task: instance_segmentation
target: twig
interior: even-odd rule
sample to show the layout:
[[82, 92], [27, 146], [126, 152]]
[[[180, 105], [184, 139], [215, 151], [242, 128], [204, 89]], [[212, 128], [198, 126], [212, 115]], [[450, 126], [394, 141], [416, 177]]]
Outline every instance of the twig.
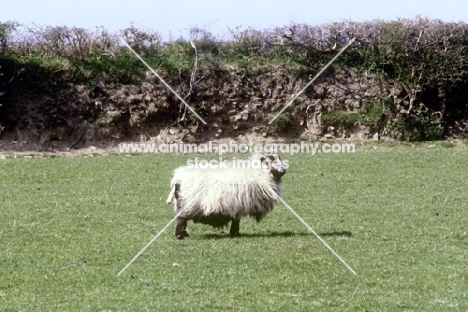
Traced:
[[[310, 130], [309, 118], [309, 114], [308, 111], [310, 107], [315, 107], [320, 101], [321, 100], [317, 100], [316, 102], [307, 106], [306, 111], [306, 119], [307, 129]], [[313, 115], [317, 115], [315, 114], [321, 113], [317, 111], [312, 114]]]
[[270, 294], [275, 295], [281, 295], [294, 297], [298, 297], [300, 295], [289, 293], [277, 293], [273, 291], [270, 291]]
[[86, 128], [83, 132], [77, 139], [77, 140], [74, 141], [67, 150], [68, 151], [70, 151], [83, 137], [87, 131], [87, 126]]
[[[194, 87], [203, 79], [204, 79], [204, 76], [197, 80], [195, 80], [197, 71], [198, 71], [198, 59], [199, 59], [198, 55], [198, 51], [193, 41], [191, 40], [190, 42], [192, 47], [193, 47], [195, 52], [195, 56], [194, 67], [193, 67], [190, 79], [189, 85], [190, 87], [188, 92], [184, 99], [188, 101], [189, 101], [191, 96], [193, 92]], [[182, 116], [179, 121], [183, 121], [185, 118], [186, 111], [186, 107], [185, 106]], [[182, 109], [182, 106], [179, 111], [179, 113]]]

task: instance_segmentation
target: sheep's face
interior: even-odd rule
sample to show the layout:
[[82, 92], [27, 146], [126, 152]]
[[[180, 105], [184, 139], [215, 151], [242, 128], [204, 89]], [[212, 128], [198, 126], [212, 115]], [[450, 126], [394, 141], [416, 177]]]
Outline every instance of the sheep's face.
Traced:
[[270, 173], [276, 180], [280, 180], [282, 176], [286, 173], [286, 167], [283, 163], [278, 155], [274, 154], [271, 155], [261, 156], [262, 165], [264, 168], [268, 168], [268, 169]]

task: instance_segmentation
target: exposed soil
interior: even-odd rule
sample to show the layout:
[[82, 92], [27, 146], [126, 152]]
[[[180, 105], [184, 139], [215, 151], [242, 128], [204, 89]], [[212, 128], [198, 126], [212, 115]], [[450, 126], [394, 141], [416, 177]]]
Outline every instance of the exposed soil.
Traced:
[[[0, 115], [0, 151], [23, 153], [33, 152], [74, 154], [79, 153], [102, 153], [117, 151], [118, 142], [130, 141], [179, 142], [204, 142], [212, 140], [321, 140], [344, 140], [394, 139], [395, 133], [386, 125], [398, 114], [404, 114], [409, 106], [409, 99], [406, 91], [387, 82], [379, 82], [365, 72], [343, 70], [339, 73], [327, 72], [303, 93], [272, 125], [267, 124], [305, 84], [312, 77], [296, 77], [280, 64], [273, 70], [269, 69], [254, 77], [246, 78], [239, 72], [233, 71], [221, 76], [208, 73], [201, 73], [203, 78], [191, 91], [184, 81], [169, 81], [182, 96], [189, 94], [187, 101], [206, 122], [205, 125], [155, 78], [147, 74], [138, 85], [73, 86], [56, 84], [51, 86], [42, 81], [35, 84], [19, 83], [10, 87], [1, 98]], [[374, 124], [332, 125], [321, 123], [322, 113], [333, 111], [338, 107], [346, 112], [360, 112], [366, 103], [382, 99], [393, 101], [396, 111], [382, 116], [378, 127]], [[461, 120], [458, 133], [464, 133], [468, 125]]]

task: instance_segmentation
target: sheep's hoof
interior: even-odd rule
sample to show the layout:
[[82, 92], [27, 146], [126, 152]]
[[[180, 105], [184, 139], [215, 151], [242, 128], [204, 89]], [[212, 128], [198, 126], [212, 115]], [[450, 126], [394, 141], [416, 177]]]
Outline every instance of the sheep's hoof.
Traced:
[[176, 233], [176, 235], [175, 235], [177, 239], [181, 239], [179, 240], [186, 238], [184, 237], [189, 237], [189, 234], [185, 231], [181, 233]]

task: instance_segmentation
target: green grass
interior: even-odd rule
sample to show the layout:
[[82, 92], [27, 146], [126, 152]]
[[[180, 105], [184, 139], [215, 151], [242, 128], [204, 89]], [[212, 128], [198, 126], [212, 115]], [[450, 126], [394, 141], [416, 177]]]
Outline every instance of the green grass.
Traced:
[[358, 311], [466, 311], [468, 307], [468, 180], [466, 174], [468, 147], [465, 143], [440, 143], [427, 144], [380, 143], [358, 145], [356, 154], [283, 155], [291, 164], [284, 181], [282, 197], [298, 213], [355, 269], [358, 275], [354, 276], [281, 204], [259, 224], [250, 219], [241, 221], [241, 238], [232, 239], [207, 226], [189, 223], [190, 238], [178, 242], [173, 235], [175, 223], [139, 257], [120, 277], [115, 276], [131, 259], [172, 217], [172, 206], [165, 204], [173, 168], [182, 164], [191, 156], [135, 155], [128, 157], [121, 155], [99, 156], [14, 158], [10, 155], [0, 161], [0, 311], [204, 311], [309, 311], [313, 310]]

